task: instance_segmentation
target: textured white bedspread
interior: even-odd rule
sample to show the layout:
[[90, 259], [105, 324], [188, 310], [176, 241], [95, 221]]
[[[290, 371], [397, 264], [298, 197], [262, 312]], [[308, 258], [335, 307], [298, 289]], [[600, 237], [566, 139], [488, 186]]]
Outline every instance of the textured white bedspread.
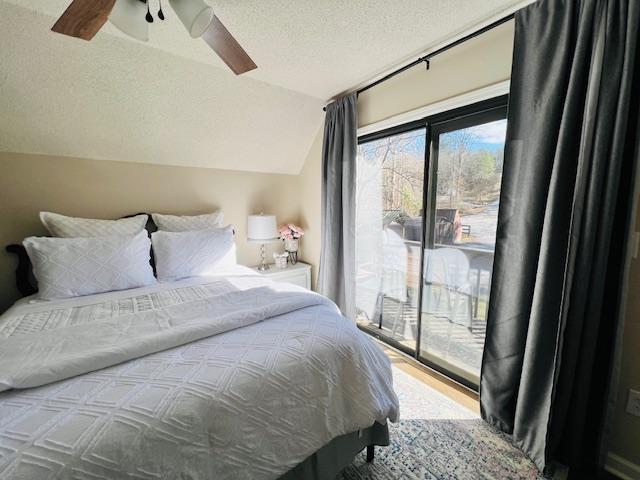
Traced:
[[398, 401], [393, 391], [390, 364], [381, 350], [349, 321], [343, 318], [331, 302], [297, 287], [272, 283], [262, 278], [230, 275], [58, 302], [19, 305], [0, 317], [0, 383], [11, 390], [0, 393], [0, 478], [38, 479], [58, 478], [275, 479], [335, 437], [398, 417]]

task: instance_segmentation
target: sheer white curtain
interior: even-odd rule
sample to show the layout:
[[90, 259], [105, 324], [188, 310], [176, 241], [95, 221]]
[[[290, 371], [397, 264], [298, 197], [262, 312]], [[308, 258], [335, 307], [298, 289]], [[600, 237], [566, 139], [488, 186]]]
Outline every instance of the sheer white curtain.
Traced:
[[373, 319], [379, 295], [382, 290], [383, 265], [382, 198], [382, 158], [376, 155], [371, 155], [361, 152], [357, 159], [356, 192], [356, 310], [369, 319]]

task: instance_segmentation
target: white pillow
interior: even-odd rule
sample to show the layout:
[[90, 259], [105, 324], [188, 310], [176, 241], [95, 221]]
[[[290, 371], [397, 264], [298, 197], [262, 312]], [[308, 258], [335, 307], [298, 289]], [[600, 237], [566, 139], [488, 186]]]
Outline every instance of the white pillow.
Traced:
[[38, 298], [43, 299], [60, 299], [110, 291], [140, 287], [157, 283], [150, 262], [150, 241], [145, 230], [134, 236], [114, 236], [90, 238], [67, 238], [33, 237], [26, 238], [23, 243], [33, 266], [34, 274], [38, 282]]
[[131, 236], [136, 235], [144, 229], [148, 219], [148, 215], [141, 214], [133, 217], [116, 220], [110, 220], [90, 219], [71, 217], [49, 212], [40, 212], [40, 219], [52, 236], [65, 238], [80, 237], [95, 237], [121, 235], [124, 236]]
[[187, 232], [171, 232], [159, 231], [152, 233], [152, 242], [156, 266], [157, 277], [161, 281], [171, 281], [189, 277], [213, 275], [222, 268], [236, 264], [236, 252], [232, 226], [222, 228]]
[[219, 228], [223, 227], [223, 213], [219, 211], [209, 214], [189, 216], [166, 215], [153, 213], [152, 217], [159, 230], [171, 232], [179, 232], [203, 230], [214, 228]]

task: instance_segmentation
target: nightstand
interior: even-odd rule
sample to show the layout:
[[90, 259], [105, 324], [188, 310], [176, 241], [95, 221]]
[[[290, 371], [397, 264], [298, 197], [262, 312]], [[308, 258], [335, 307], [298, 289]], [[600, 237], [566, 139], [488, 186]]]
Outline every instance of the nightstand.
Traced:
[[257, 266], [251, 268], [258, 274], [278, 282], [286, 282], [309, 289], [311, 289], [311, 265], [302, 262], [298, 262], [294, 265], [289, 264], [285, 269], [277, 269], [274, 264], [269, 264], [269, 269], [265, 271], [259, 271]]

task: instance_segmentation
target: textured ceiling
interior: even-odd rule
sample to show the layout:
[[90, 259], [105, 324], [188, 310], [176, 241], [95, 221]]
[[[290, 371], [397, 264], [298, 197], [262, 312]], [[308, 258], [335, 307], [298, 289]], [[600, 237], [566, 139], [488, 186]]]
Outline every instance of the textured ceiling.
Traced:
[[[109, 24], [89, 43], [55, 34], [48, 29], [71, 1], [65, 0], [0, 0], [0, 150], [167, 164], [287, 173], [298, 173], [322, 120], [321, 104], [333, 96], [348, 89], [457, 32], [513, 5], [517, 0], [386, 0], [209, 0], [217, 14], [257, 63], [259, 68], [241, 77], [234, 77], [203, 41], [191, 39], [165, 2], [166, 22], [151, 24], [149, 44], [127, 38]], [[155, 12], [158, 0], [151, 0]]]

